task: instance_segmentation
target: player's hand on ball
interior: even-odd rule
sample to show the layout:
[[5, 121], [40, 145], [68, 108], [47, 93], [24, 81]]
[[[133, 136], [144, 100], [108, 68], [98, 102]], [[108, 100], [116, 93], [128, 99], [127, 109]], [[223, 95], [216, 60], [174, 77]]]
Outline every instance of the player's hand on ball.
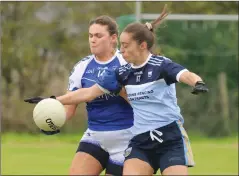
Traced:
[[[46, 98], [40, 97], [34, 97], [30, 98], [24, 99], [24, 101], [32, 104], [36, 104], [43, 100], [43, 99], [47, 99]], [[55, 99], [57, 98], [54, 96], [49, 97]]]
[[46, 135], [52, 135], [60, 133], [60, 130], [59, 129], [55, 131], [47, 131], [40, 129], [41, 132]]
[[[57, 100], [53, 98], [43, 98], [45, 99], [41, 99], [40, 101], [35, 107], [33, 111], [33, 119], [35, 123], [42, 133], [46, 135], [52, 135], [60, 133], [60, 128], [65, 124], [66, 120], [66, 112], [63, 104], [62, 104]], [[34, 98], [33, 98], [29, 100], [32, 102], [36, 102]], [[39, 100], [39, 98], [36, 99]]]
[[196, 95], [200, 93], [205, 93], [209, 91], [209, 90], [206, 85], [203, 81], [200, 81], [196, 82], [195, 86], [192, 91], [191, 93]]

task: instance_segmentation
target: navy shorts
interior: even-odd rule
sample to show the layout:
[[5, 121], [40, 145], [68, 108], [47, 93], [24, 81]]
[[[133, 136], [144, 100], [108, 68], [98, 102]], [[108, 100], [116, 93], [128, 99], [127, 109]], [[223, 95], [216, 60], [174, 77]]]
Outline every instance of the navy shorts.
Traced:
[[167, 125], [154, 130], [150, 131], [137, 135], [131, 139], [130, 143], [128, 147], [125, 151], [125, 155], [126, 159], [125, 160], [136, 158], [149, 163], [154, 170], [155, 174], [159, 168], [161, 173], [167, 168], [171, 166], [180, 165], [184, 165], [190, 167], [194, 166], [194, 162], [192, 152], [187, 134], [182, 125], [182, 124], [175, 121]]

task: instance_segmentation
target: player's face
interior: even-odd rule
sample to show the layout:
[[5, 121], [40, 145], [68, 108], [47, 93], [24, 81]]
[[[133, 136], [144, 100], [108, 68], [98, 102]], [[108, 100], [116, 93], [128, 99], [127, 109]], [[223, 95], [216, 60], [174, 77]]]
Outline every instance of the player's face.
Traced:
[[106, 25], [94, 24], [93, 24], [89, 27], [89, 42], [91, 53], [97, 55], [101, 55], [105, 53], [110, 49], [113, 47], [112, 41], [113, 43], [112, 38], [109, 33]]
[[132, 39], [132, 34], [124, 32], [120, 35], [120, 41], [121, 45], [120, 50], [122, 54], [122, 55], [124, 58], [128, 63], [133, 63], [133, 65], [136, 61], [138, 57], [139, 59], [141, 52], [139, 46], [139, 45], [136, 41]]

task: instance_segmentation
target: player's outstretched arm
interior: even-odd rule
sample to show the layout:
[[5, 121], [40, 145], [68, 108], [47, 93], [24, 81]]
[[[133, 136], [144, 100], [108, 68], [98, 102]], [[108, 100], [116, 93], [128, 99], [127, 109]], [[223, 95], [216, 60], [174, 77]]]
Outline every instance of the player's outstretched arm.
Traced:
[[[82, 88], [72, 92], [68, 92], [67, 94], [60, 96], [56, 97], [56, 99], [62, 103], [64, 105], [72, 105], [79, 104], [85, 102], [89, 102], [102, 95], [106, 93], [110, 93], [109, 91], [103, 88], [97, 84], [96, 84], [91, 87], [87, 88]], [[122, 90], [121, 91], [119, 94], [121, 96], [128, 102], [126, 93]]]
[[[118, 81], [117, 81], [115, 72], [111, 70], [104, 70], [106, 71], [102, 72], [98, 78], [97, 83], [91, 87], [87, 88], [82, 88], [75, 91], [69, 92], [67, 94], [60, 96], [57, 97], [53, 96], [49, 97], [52, 98], [56, 99], [59, 101], [64, 105], [75, 105], [84, 102], [89, 102], [102, 95], [105, 93], [118, 93], [120, 92], [122, 88]], [[39, 97], [32, 97], [34, 98], [29, 98], [24, 100], [25, 102], [32, 103], [37, 103], [44, 99], [45, 98]]]
[[[82, 88], [75, 91], [69, 92], [61, 96], [55, 97], [57, 96], [53, 96], [49, 97], [52, 98], [56, 99], [62, 103], [64, 105], [76, 105], [83, 102], [89, 102], [98, 97], [99, 96], [103, 95], [104, 93], [97, 85], [96, 83], [95, 85], [89, 88]], [[43, 97], [34, 97], [30, 98], [24, 99], [24, 101], [32, 104], [36, 104], [40, 102], [41, 100], [46, 99]]]
[[82, 88], [72, 92], [70, 92], [64, 95], [56, 97], [56, 99], [60, 101], [62, 104], [67, 105], [77, 104], [85, 102], [89, 102], [98, 97], [104, 94], [104, 93], [96, 84], [91, 87], [87, 88]]
[[201, 77], [194, 73], [189, 71], [186, 71], [182, 73], [179, 78], [179, 81], [189, 85], [193, 87], [192, 93], [195, 94], [208, 92], [209, 90], [206, 85], [201, 78]]
[[[62, 96], [56, 97], [56, 99], [60, 101], [63, 105], [77, 104], [84, 102], [89, 102], [102, 95], [106, 93], [117, 93], [117, 94], [121, 91], [122, 87], [121, 86], [117, 80], [115, 71], [113, 70], [105, 70], [98, 76], [97, 80], [97, 84], [93, 85], [92, 87], [86, 88], [82, 88], [64, 95]], [[122, 95], [121, 95], [124, 99], [124, 94], [125, 93], [121, 92]]]

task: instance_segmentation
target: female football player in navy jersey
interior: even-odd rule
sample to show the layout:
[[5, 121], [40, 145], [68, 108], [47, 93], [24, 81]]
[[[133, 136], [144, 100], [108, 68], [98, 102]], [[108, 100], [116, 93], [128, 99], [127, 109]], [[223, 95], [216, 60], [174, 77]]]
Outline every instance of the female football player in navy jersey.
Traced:
[[187, 84], [193, 87], [192, 93], [196, 94], [208, 92], [208, 88], [199, 76], [167, 58], [162, 56], [152, 54], [152, 50], [155, 40], [153, 31], [167, 15], [165, 8], [160, 17], [151, 23], [142, 24], [138, 23], [131, 23], [125, 28], [120, 36], [120, 40], [121, 46], [120, 51], [127, 62], [130, 63], [120, 67], [116, 70], [108, 69], [102, 69], [98, 76], [97, 83], [91, 87], [81, 89], [59, 97], [54, 97], [63, 104], [77, 104], [83, 102], [87, 102], [105, 93], [127, 93], [128, 100], [133, 108], [134, 114], [134, 125], [131, 129], [134, 136], [130, 141], [128, 148], [125, 151], [125, 157], [123, 175], [151, 175], [159, 169], [163, 175], [188, 175], [188, 167], [194, 166], [194, 162], [192, 152], [187, 134], [183, 127], [184, 120], [180, 112], [180, 109], [177, 103], [175, 83], [180, 82]]

